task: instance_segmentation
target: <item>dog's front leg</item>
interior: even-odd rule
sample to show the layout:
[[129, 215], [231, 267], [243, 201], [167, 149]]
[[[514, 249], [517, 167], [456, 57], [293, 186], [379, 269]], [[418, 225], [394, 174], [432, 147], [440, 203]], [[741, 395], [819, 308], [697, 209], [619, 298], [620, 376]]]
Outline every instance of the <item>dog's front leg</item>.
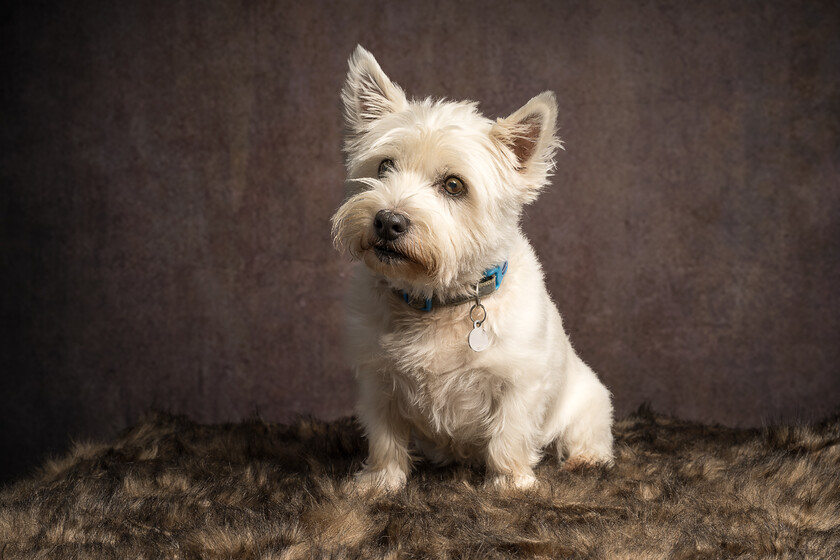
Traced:
[[410, 434], [410, 425], [398, 414], [393, 391], [388, 391], [379, 380], [360, 375], [360, 396], [357, 413], [368, 440], [368, 456], [363, 469], [356, 474], [354, 480], [356, 488], [361, 491], [378, 490], [393, 491], [404, 486], [411, 463], [408, 449]]
[[509, 393], [500, 399], [492, 426], [487, 448], [487, 485], [503, 488], [514, 487], [520, 489], [532, 488], [537, 481], [532, 468], [539, 460], [540, 454], [536, 443], [538, 432], [536, 421], [541, 416], [540, 412], [524, 406], [522, 402], [517, 402], [517, 394]]

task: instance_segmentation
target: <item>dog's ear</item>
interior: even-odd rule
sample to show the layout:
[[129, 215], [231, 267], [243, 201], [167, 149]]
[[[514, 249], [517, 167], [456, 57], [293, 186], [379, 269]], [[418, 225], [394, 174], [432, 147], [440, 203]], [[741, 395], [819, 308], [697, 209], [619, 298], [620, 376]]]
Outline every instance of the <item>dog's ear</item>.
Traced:
[[348, 61], [349, 69], [345, 84], [341, 93], [347, 125], [351, 132], [359, 133], [365, 131], [370, 123], [390, 113], [398, 111], [405, 107], [407, 100], [403, 90], [386, 76], [372, 54], [359, 44]]
[[507, 118], [497, 120], [491, 130], [491, 136], [512, 154], [512, 161], [518, 171], [529, 179], [529, 183], [539, 188], [543, 185], [554, 167], [554, 154], [561, 143], [555, 135], [557, 112], [557, 106], [554, 94], [548, 90], [533, 98], [522, 107]]

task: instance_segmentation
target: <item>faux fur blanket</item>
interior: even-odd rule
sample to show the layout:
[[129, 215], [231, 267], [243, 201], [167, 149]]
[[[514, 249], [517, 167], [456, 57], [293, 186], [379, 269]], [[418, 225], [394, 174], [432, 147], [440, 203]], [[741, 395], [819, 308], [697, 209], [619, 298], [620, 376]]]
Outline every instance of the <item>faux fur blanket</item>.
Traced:
[[342, 483], [363, 461], [365, 443], [351, 418], [329, 423], [303, 419], [291, 425], [273, 425], [257, 420], [234, 425], [201, 426], [181, 417], [155, 413], [111, 444], [78, 444], [67, 457], [49, 462], [38, 475], [0, 491], [0, 559], [22, 558], [217, 559], [378, 558], [730, 558], [840, 558], [840, 417], [814, 426], [785, 426], [759, 430], [735, 430], [677, 421], [643, 410], [616, 424], [616, 465], [610, 469], [564, 470], [549, 456], [538, 466], [539, 488], [528, 492], [504, 492], [482, 487], [483, 473], [462, 467], [440, 468], [420, 464], [402, 492], [369, 499], [342, 491]]

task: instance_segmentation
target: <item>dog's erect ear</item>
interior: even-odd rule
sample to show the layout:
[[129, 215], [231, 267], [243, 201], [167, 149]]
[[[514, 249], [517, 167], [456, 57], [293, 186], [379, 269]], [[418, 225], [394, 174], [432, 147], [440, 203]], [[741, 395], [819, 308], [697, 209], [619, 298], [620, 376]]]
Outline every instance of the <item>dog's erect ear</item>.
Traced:
[[386, 76], [372, 54], [359, 45], [348, 60], [349, 70], [341, 95], [344, 106], [346, 123], [352, 132], [364, 132], [370, 123], [388, 114], [401, 110], [408, 103], [403, 90]]
[[557, 106], [554, 94], [547, 90], [533, 98], [521, 108], [506, 118], [497, 120], [491, 130], [491, 135], [512, 153], [517, 170], [541, 186], [554, 167], [554, 153], [561, 144], [555, 135], [555, 129], [557, 114]]

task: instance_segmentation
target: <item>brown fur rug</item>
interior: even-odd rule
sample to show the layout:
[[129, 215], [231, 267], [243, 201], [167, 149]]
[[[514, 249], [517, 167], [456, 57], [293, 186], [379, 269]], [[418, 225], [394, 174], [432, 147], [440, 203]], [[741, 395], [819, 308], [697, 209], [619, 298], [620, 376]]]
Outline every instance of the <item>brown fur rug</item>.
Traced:
[[612, 469], [564, 470], [549, 456], [537, 468], [541, 487], [528, 493], [500, 492], [482, 487], [482, 472], [460, 467], [438, 468], [420, 464], [403, 492], [372, 499], [342, 493], [341, 482], [361, 465], [365, 442], [350, 418], [329, 423], [305, 419], [285, 427], [256, 420], [234, 425], [202, 426], [181, 417], [155, 413], [111, 444], [78, 444], [67, 457], [49, 462], [38, 475], [0, 491], [0, 559], [23, 558], [215, 559], [378, 558], [730, 558], [840, 558], [840, 417], [815, 426], [738, 430], [687, 423], [642, 411], [616, 424], [617, 462]]

